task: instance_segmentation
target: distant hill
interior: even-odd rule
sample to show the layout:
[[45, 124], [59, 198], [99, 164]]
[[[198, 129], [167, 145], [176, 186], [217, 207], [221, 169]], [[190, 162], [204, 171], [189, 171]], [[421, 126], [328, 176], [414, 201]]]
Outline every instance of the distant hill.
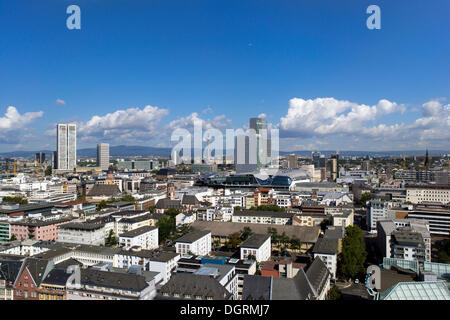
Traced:
[[[110, 146], [110, 156], [114, 157], [129, 156], [170, 156], [171, 148], [145, 147], [147, 146], [129, 146], [122, 145], [118, 146]], [[46, 154], [46, 158], [49, 159], [51, 156], [52, 150], [37, 150], [35, 151], [16, 151], [0, 153], [0, 157], [15, 158], [33, 158], [37, 152], [42, 152]], [[85, 148], [83, 149], [77, 149], [77, 157], [96, 157], [97, 153], [97, 148]]]
[[[339, 151], [339, 155], [346, 156], [367, 156], [365, 155], [374, 156], [400, 156], [404, 154], [407, 156], [416, 156], [425, 155], [426, 150], [407, 150], [405, 151]], [[312, 150], [308, 151], [304, 150], [302, 151], [289, 151], [291, 152], [283, 151], [278, 152], [280, 155], [295, 154], [301, 156], [311, 156]], [[437, 155], [448, 154], [450, 151], [440, 150], [428, 150], [429, 155]], [[320, 150], [321, 154], [328, 156], [336, 153], [336, 150]]]
[[[171, 148], [165, 148], [141, 146], [131, 146], [119, 145], [119, 146], [110, 146], [110, 156], [114, 157], [149, 156], [162, 156], [169, 157], [171, 152]], [[339, 151], [339, 154], [343, 156], [367, 156], [365, 155], [374, 156], [400, 156], [404, 154], [407, 156], [414, 156], [425, 155], [425, 150], [408, 150], [406, 151]], [[36, 152], [44, 152], [47, 159], [50, 159], [52, 150], [37, 150], [35, 151], [16, 151], [0, 153], [0, 157], [13, 158], [34, 158]], [[83, 149], [77, 149], [77, 157], [96, 157], [97, 148], [85, 148]], [[311, 156], [312, 150], [303, 150], [301, 151], [280, 151], [279, 155], [296, 154], [302, 156]], [[450, 153], [449, 151], [443, 150], [429, 150], [429, 155], [441, 155]], [[325, 155], [328, 156], [335, 153], [335, 150], [331, 150], [325, 151], [321, 150], [320, 152]]]

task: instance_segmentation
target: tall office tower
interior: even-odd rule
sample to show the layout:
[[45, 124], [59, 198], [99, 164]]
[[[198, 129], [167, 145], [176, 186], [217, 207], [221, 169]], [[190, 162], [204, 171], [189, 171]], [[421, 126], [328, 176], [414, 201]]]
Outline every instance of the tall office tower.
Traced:
[[336, 181], [336, 180], [338, 176], [338, 172], [337, 159], [335, 158], [329, 158], [327, 162], [327, 170], [326, 168], [327, 173], [327, 177], [332, 181]]
[[271, 140], [269, 136], [267, 121], [263, 118], [250, 118], [250, 122], [249, 124], [251, 129], [255, 130], [256, 136], [256, 155], [257, 165], [258, 169], [270, 163], [271, 153]]
[[109, 157], [110, 159], [109, 150], [109, 144], [105, 143], [101, 143], [97, 144], [97, 166], [101, 168], [101, 170], [108, 170], [109, 166]]
[[76, 168], [76, 124], [57, 124], [57, 168], [60, 170], [72, 170]]
[[41, 164], [45, 162], [45, 153], [41, 152], [37, 152], [39, 153], [36, 153], [35, 157], [35, 161], [38, 162], [40, 163], [38, 164]]
[[339, 176], [340, 171], [339, 164], [339, 155], [336, 151], [336, 154], [331, 155], [331, 159], [336, 159], [335, 163], [336, 162], [335, 167], [333, 167], [333, 171], [334, 169], [336, 170], [334, 173], [334, 171], [331, 173], [337, 177], [333, 180], [337, 180], [335, 179], [339, 178], [340, 174]]
[[251, 154], [250, 149], [253, 149], [252, 146], [256, 145], [256, 141], [250, 142], [251, 138], [247, 135], [237, 135], [235, 138], [235, 149], [234, 156], [235, 170], [237, 174], [248, 173], [256, 172], [258, 168], [257, 165], [256, 155], [254, 151]]
[[321, 156], [321, 153], [319, 152], [312, 152], [312, 163], [314, 164], [314, 168], [318, 168], [320, 167], [319, 164], [319, 160]]
[[326, 160], [327, 160], [325, 156], [326, 155], [320, 155], [320, 157], [318, 163], [318, 167], [321, 168], [325, 168], [326, 166]]
[[294, 154], [290, 154], [292, 155], [287, 155], [286, 157], [288, 168], [298, 168], [298, 156]]
[[57, 151], [53, 151], [51, 155], [51, 165], [52, 169], [57, 169]]
[[270, 164], [271, 160], [271, 139], [267, 136], [269, 135], [267, 121], [262, 118], [250, 118], [250, 129], [254, 130], [254, 135], [247, 134], [243, 135], [239, 135], [235, 137], [235, 145], [234, 160], [236, 171], [236, 173], [248, 173], [257, 171], [263, 167]]

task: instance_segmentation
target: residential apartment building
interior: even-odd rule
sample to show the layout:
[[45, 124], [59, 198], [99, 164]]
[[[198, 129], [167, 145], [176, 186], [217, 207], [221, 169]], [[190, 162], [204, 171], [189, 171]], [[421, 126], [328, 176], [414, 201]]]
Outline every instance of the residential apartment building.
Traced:
[[158, 233], [158, 228], [150, 226], [144, 226], [139, 228], [128, 231], [119, 235], [119, 244], [125, 249], [129, 249], [133, 247], [139, 247], [143, 249], [147, 249], [149, 250], [158, 248], [159, 244]]
[[176, 240], [176, 252], [182, 254], [186, 254], [191, 253], [197, 255], [206, 255], [210, 253], [211, 249], [211, 231], [193, 231], [181, 237]]
[[258, 262], [266, 261], [270, 259], [271, 253], [271, 236], [267, 234], [253, 234], [240, 245], [240, 259], [248, 259], [251, 255]]
[[156, 284], [162, 285], [168, 282], [172, 274], [177, 267], [177, 264], [180, 258], [180, 254], [172, 252], [157, 250], [144, 250], [136, 248], [138, 249], [126, 250], [122, 250], [115, 255], [114, 258], [113, 266], [117, 268], [128, 268], [133, 265], [137, 265], [142, 266], [142, 270], [155, 272], [161, 274], [161, 283]]
[[368, 227], [372, 232], [376, 232], [376, 225], [377, 221], [386, 219], [387, 218], [388, 210], [388, 202], [380, 200], [371, 200], [368, 202], [367, 209], [367, 214], [366, 223]]
[[312, 251], [313, 252], [314, 258], [319, 257], [323, 262], [330, 272], [332, 279], [336, 279], [337, 265], [338, 245], [339, 241], [338, 239], [324, 238], [319, 238], [316, 243]]
[[285, 212], [262, 211], [246, 210], [240, 211], [235, 211], [232, 218], [232, 222], [248, 223], [263, 224], [271, 224], [284, 225], [291, 224], [292, 218], [294, 214]]
[[58, 232], [58, 241], [60, 242], [75, 243], [79, 244], [96, 245], [105, 245], [105, 237], [104, 224], [100, 223], [74, 223], [65, 224], [59, 227]]
[[61, 219], [45, 221], [34, 219], [27, 219], [20, 221], [10, 223], [10, 234], [21, 240], [29, 239], [40, 240], [46, 241], [51, 240], [55, 241], [58, 240], [58, 228], [68, 223], [73, 219], [70, 218], [61, 218]]

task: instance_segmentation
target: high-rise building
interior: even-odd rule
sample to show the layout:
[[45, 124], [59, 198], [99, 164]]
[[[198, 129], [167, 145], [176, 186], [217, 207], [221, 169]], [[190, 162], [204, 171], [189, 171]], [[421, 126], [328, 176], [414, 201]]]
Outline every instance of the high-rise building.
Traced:
[[45, 153], [41, 152], [37, 152], [39, 153], [36, 153], [35, 157], [35, 161], [38, 162], [40, 163], [38, 164], [41, 164], [45, 162]]
[[314, 168], [318, 168], [320, 167], [319, 164], [319, 160], [321, 156], [321, 153], [319, 152], [312, 152], [312, 163], [314, 164]]
[[109, 150], [109, 144], [105, 143], [101, 143], [97, 144], [97, 166], [101, 168], [101, 170], [108, 170], [109, 166], [109, 157], [110, 159]]
[[76, 152], [76, 124], [57, 124], [57, 168], [60, 170], [72, 170], [76, 168], [77, 159]]
[[51, 155], [51, 163], [52, 169], [57, 169], [57, 151], [53, 151]]
[[237, 173], [250, 172], [258, 170], [264, 166], [270, 164], [271, 158], [271, 140], [269, 137], [267, 122], [264, 118], [250, 118], [250, 130], [254, 130], [254, 136], [249, 135], [235, 136], [235, 155], [234, 155], [236, 170]]
[[294, 154], [290, 154], [292, 155], [287, 155], [286, 157], [288, 168], [298, 168], [298, 156]]

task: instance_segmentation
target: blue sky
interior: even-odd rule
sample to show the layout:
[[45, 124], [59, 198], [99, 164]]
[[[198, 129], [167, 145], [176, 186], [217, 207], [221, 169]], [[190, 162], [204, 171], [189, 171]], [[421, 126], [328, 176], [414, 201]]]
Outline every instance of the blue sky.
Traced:
[[[27, 1], [0, 1], [0, 151], [55, 149], [55, 123], [73, 121], [79, 124], [79, 147], [90, 147], [99, 142], [134, 145], [169, 146], [171, 132], [178, 127], [188, 126], [190, 119], [201, 119], [205, 125], [221, 129], [242, 127], [248, 123], [248, 118], [262, 115], [280, 130], [281, 150], [323, 149], [360, 150], [450, 149], [450, 107], [447, 100], [450, 96], [450, 30], [450, 1], [384, 1], [344, 0], [340, 1], [282, 0], [134, 1], [95, 0]], [[71, 3], [81, 7], [81, 30], [68, 30], [66, 9]], [[366, 9], [371, 3], [381, 7], [381, 30], [368, 30]]]

